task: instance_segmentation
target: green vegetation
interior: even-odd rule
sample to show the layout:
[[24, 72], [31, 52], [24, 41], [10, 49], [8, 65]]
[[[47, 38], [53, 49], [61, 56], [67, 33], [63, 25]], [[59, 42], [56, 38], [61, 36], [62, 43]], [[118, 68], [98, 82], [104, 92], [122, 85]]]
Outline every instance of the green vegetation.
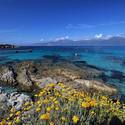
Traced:
[[16, 46], [15, 45], [5, 44], [0, 44], [0, 48], [16, 48]]
[[35, 101], [36, 102], [26, 102], [22, 108], [20, 109], [22, 110], [16, 111], [13, 107], [9, 112], [9, 113], [8, 117], [7, 117], [1, 121], [1, 125], [7, 125], [5, 124], [11, 125], [16, 124], [43, 125], [101, 125], [103, 124], [108, 125], [113, 122], [117, 122], [118, 121], [122, 123], [125, 121], [125, 106], [124, 104], [120, 104], [119, 99], [115, 102], [107, 96], [101, 95], [101, 93], [97, 93], [89, 94], [91, 93], [79, 92], [77, 91], [72, 89], [72, 87], [66, 87], [66, 85], [61, 83], [58, 83], [58, 85], [54, 84], [50, 84], [39, 93], [34, 95]]

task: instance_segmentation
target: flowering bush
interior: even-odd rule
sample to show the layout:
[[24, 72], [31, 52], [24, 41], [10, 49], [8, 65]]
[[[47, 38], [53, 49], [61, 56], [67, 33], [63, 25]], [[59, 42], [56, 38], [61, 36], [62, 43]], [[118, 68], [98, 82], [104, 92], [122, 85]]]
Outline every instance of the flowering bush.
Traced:
[[1, 125], [5, 125], [6, 124], [11, 125], [16, 124], [20, 124], [41, 125], [71, 125], [75, 124], [80, 125], [92, 125], [90, 124], [98, 125], [103, 123], [108, 124], [111, 122], [113, 117], [117, 117], [121, 122], [125, 121], [125, 105], [120, 103], [118, 99], [117, 102], [113, 102], [112, 99], [109, 98], [100, 94], [93, 93], [93, 95], [88, 94], [90, 93], [79, 92], [74, 90], [70, 87], [66, 87], [64, 84], [60, 83], [57, 85], [53, 84], [49, 84], [45, 89], [38, 94], [35, 94], [34, 96], [36, 100], [35, 102], [26, 102], [20, 111], [16, 111], [13, 107], [10, 111], [10, 112], [9, 116], [5, 119], [1, 121]]

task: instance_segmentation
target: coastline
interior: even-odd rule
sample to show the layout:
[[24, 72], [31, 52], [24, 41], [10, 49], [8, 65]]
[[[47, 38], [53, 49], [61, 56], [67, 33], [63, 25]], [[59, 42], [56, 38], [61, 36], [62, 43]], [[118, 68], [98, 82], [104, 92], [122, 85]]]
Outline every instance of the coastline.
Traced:
[[[62, 90], [59, 85], [62, 84], [68, 89], [68, 88], [72, 88], [72, 89], [69, 93], [73, 91], [80, 93], [84, 93], [86, 94], [88, 99], [88, 92], [90, 97], [94, 94], [96, 94], [102, 98], [103, 97], [108, 98], [109, 96], [109, 100], [113, 100], [115, 103], [120, 97], [120, 90], [115, 87], [105, 83], [102, 79], [103, 78], [104, 78], [103, 74], [100, 69], [86, 64], [83, 60], [83, 62], [76, 61], [73, 63], [66, 61], [68, 62], [59, 62], [53, 63], [53, 61], [48, 59], [43, 59], [45, 60], [27, 60], [18, 62], [11, 65], [4, 65], [0, 66], [0, 81], [1, 85], [8, 86], [8, 85], [13, 87], [14, 89], [15, 87], [18, 89], [8, 93], [5, 92], [4, 89], [0, 88], [0, 112], [5, 115], [1, 115], [0, 120], [0, 121], [7, 117], [9, 110], [14, 109], [15, 112], [22, 112], [22, 108], [27, 104], [37, 105], [38, 100], [34, 97], [39, 93], [44, 92], [44, 89], [47, 89], [47, 86], [51, 86], [51, 84], [55, 84], [54, 85], [59, 92], [62, 91]], [[27, 114], [31, 117], [33, 112], [32, 113], [32, 109], [26, 109], [28, 110], [24, 112]], [[82, 62], [82, 67], [84, 64], [84, 68], [77, 65]], [[25, 119], [26, 119], [30, 120], [26, 114]], [[21, 119], [25, 122], [28, 120]], [[62, 94], [66, 94], [65, 92]], [[48, 92], [50, 92], [49, 89]], [[34, 115], [33, 118], [35, 118]]]
[[[76, 84], [75, 86], [77, 89], [76, 85], [80, 86], [79, 85], [79, 84], [83, 86], [82, 88], [95, 88], [96, 91], [98, 89], [105, 92], [114, 93], [119, 93], [119, 89], [115, 89], [117, 88], [115, 87], [105, 83], [102, 78], [105, 77], [102, 75], [104, 75], [101, 71], [101, 70], [91, 66], [85, 64], [85, 61], [84, 64], [84, 68], [79, 67], [77, 66], [79, 65], [75, 64], [80, 62], [74, 62], [76, 63], [74, 64], [70, 62], [60, 62], [55, 64], [49, 60], [45, 59], [47, 60], [30, 60], [22, 61], [18, 63], [16, 63], [11, 66], [0, 66], [1, 73], [0, 74], [0, 80], [3, 85], [7, 86], [7, 85], [15, 87], [19, 87], [21, 91], [31, 92], [36, 89], [36, 90], [40, 90], [44, 88], [47, 84], [52, 83], [57, 83], [61, 82], [69, 84], [73, 87], [72, 84]], [[82, 90], [86, 91], [83, 89], [82, 89]]]

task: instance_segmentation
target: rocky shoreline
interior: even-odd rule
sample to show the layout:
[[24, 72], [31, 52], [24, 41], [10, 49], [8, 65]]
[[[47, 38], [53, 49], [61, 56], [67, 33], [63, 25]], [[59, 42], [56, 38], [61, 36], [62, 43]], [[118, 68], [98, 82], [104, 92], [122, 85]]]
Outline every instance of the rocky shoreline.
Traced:
[[114, 92], [118, 92], [118, 90], [114, 87], [108, 85], [104, 83], [104, 81], [100, 78], [103, 78], [103, 74], [100, 70], [93, 67], [87, 67], [84, 63], [82, 68], [79, 67], [75, 64], [68, 62], [61, 62], [53, 63], [49, 60], [41, 60], [43, 61], [35, 60], [26, 60], [28, 61], [23, 61], [19, 63], [17, 63], [11, 66], [0, 66], [0, 83], [4, 84], [2, 85], [6, 85], [8, 84], [14, 86], [19, 86], [23, 91], [27, 91], [31, 92], [36, 89], [39, 90], [43, 89], [47, 84], [52, 83], [56, 83], [61, 82], [72, 85], [73, 83], [82, 85], [88, 88], [93, 88], [98, 89], [104, 91], [113, 93]]
[[[100, 91], [102, 92], [111, 95], [115, 100], [119, 95], [119, 90], [113, 86], [111, 86], [105, 83], [103, 79], [104, 79], [103, 73], [98, 69], [94, 67], [88, 66], [83, 62], [73, 62], [75, 63], [67, 62], [60, 62], [52, 63], [52, 61], [47, 59], [43, 59], [45, 60], [28, 60], [20, 62], [10, 66], [5, 65], [1, 66], [0, 67], [0, 84], [1, 86], [5, 86], [9, 85], [10, 86], [17, 87], [22, 91], [24, 91], [30, 93], [34, 93], [38, 92], [47, 86], [48, 84], [52, 83], [59, 84], [57, 83], [62, 82], [68, 86], [69, 86], [78, 91], [90, 92], [92, 93], [96, 91]], [[24, 93], [14, 92], [9, 94], [4, 92], [2, 88], [0, 88], [0, 104], [1, 108], [0, 109], [2, 113], [5, 112], [5, 106], [8, 107], [13, 107], [18, 110], [27, 101], [32, 101], [30, 97], [30, 96], [23, 94]], [[76, 64], [78, 64], [82, 63], [82, 67], [80, 67]]]

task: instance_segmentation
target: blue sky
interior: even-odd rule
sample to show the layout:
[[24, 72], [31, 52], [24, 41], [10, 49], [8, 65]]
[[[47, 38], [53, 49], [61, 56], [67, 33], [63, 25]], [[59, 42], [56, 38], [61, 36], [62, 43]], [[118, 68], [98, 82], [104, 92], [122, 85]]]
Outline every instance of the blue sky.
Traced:
[[125, 36], [125, 0], [0, 0], [0, 43], [25, 43], [44, 42], [52, 40], [67, 39], [79, 40], [80, 39], [88, 39], [96, 37], [96, 38], [116, 36], [116, 35]]

